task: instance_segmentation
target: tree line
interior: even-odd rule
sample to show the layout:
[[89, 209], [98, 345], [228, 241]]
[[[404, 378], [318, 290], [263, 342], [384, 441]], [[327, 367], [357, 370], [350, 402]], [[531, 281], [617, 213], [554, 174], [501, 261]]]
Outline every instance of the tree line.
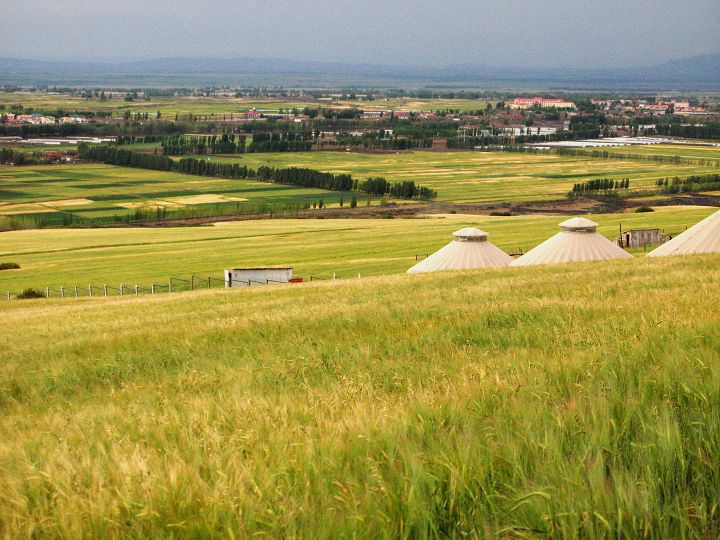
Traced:
[[243, 165], [228, 163], [221, 163], [190, 157], [174, 160], [167, 156], [155, 154], [144, 154], [108, 145], [90, 146], [82, 143], [78, 148], [78, 154], [81, 159], [121, 166], [173, 172], [195, 175], [234, 179], [254, 179], [262, 181], [311, 188], [339, 191], [361, 191], [370, 195], [390, 195], [400, 198], [431, 200], [437, 197], [437, 191], [408, 181], [392, 184], [383, 178], [369, 179], [361, 183], [348, 174], [334, 174], [311, 169], [294, 167], [286, 168], [275, 168], [262, 166], [255, 170]]
[[666, 135], [686, 138], [709, 139], [720, 139], [720, 123], [716, 122], [709, 122], [702, 125], [667, 124], [657, 124], [654, 131], [659, 135]]
[[670, 194], [688, 192], [694, 192], [713, 191], [720, 190], [720, 174], [709, 174], [705, 175], [692, 175], [685, 178], [674, 177], [671, 181], [669, 178], [659, 179], [656, 183], [658, 190], [662, 193]]
[[229, 154], [244, 153], [246, 137], [243, 135], [238, 135], [231, 133], [224, 133], [220, 135], [213, 134], [207, 137], [203, 136], [185, 135], [175, 135], [163, 138], [160, 142], [164, 155], [213, 154]]
[[36, 153], [30, 153], [12, 149], [10, 148], [0, 148], [0, 164], [23, 165], [28, 165], [47, 164], [52, 163], [52, 158], [47, 157]]
[[575, 183], [571, 191], [571, 194], [578, 194], [587, 192], [608, 191], [623, 189], [628, 189], [630, 185], [630, 180], [627, 178], [619, 180], [615, 180], [607, 178], [603, 178], [601, 179], [595, 179], [580, 183]]
[[299, 132], [278, 132], [272, 133], [262, 132], [253, 134], [252, 142], [247, 146], [247, 152], [276, 152], [299, 151], [307, 151], [311, 149], [313, 143], [311, 134], [309, 139], [306, 133]]

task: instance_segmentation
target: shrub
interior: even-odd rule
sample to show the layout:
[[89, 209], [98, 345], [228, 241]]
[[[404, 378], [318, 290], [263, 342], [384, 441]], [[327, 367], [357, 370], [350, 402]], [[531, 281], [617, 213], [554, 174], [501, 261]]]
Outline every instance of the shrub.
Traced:
[[492, 211], [491, 213], [490, 211], [490, 216], [503, 216], [505, 217], [512, 216], [512, 213], [509, 211]]
[[654, 212], [654, 209], [650, 207], [646, 206], [641, 206], [637, 208], [636, 208], [635, 212], [638, 213]]
[[26, 288], [16, 297], [19, 299], [28, 299], [41, 298], [45, 298], [45, 294], [40, 291], [36, 289], [30, 288]]
[[16, 269], [20, 269], [20, 265], [16, 263], [12, 262], [3, 262], [5, 263], [0, 263], [0, 270]]

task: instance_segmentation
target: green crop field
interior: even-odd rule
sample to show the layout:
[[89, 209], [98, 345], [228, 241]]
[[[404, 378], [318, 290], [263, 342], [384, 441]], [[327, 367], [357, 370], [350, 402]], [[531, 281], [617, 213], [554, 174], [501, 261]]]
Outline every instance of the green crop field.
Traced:
[[[165, 283], [173, 276], [187, 279], [192, 275], [221, 277], [224, 268], [252, 266], [293, 266], [295, 276], [331, 278], [333, 272], [343, 278], [403, 272], [415, 263], [415, 257], [430, 254], [452, 240], [451, 232], [472, 225], [489, 232], [491, 241], [509, 253], [527, 251], [558, 231], [558, 223], [566, 218], [557, 216], [526, 216], [500, 217], [450, 214], [443, 216], [407, 219], [277, 219], [220, 223], [202, 227], [95, 229], [54, 229], [0, 232], [0, 262], [17, 262], [22, 269], [0, 271], [0, 293], [32, 287], [38, 288], [81, 285], [148, 285], [152, 282]], [[712, 213], [716, 209], [692, 207], [659, 207], [656, 212], [598, 215], [590, 217], [601, 225], [598, 231], [610, 238], [616, 236], [620, 227], [659, 227], [674, 236]]]
[[[716, 538], [720, 536], [720, 272], [720, 255], [619, 261], [415, 276], [401, 276], [132, 298], [16, 301], [4, 304], [0, 336], [0, 535], [7, 538], [213, 538], [436, 538]], [[147, 256], [138, 256], [124, 263], [142, 266]], [[309, 236], [304, 249], [316, 250]]]
[[562, 199], [575, 183], [600, 178], [631, 178], [631, 189], [653, 189], [658, 178], [699, 174], [718, 173], [718, 167], [685, 165], [644, 161], [602, 160], [583, 157], [565, 157], [549, 154], [530, 154], [495, 152], [406, 152], [394, 154], [376, 154], [341, 152], [317, 152], [287, 153], [264, 153], [227, 156], [218, 159], [240, 163], [253, 167], [264, 165], [279, 167], [299, 166], [339, 173], [346, 172], [358, 177], [383, 176], [391, 180], [411, 180], [438, 190], [438, 200], [456, 202], [493, 203]]
[[174, 209], [187, 206], [207, 205], [253, 201], [272, 201], [276, 202], [323, 199], [332, 205], [342, 194], [316, 189], [309, 189], [245, 180], [233, 180], [192, 176], [166, 172], [92, 164], [9, 167], [0, 166], [0, 218], [7, 216], [45, 214], [69, 212], [89, 219], [128, 215], [138, 208], [163, 208]]

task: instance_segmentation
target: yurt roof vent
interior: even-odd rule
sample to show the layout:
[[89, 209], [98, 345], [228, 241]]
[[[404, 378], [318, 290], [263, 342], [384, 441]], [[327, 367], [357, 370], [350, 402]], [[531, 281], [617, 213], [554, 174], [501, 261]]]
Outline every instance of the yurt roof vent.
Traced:
[[477, 228], [467, 227], [454, 232], [453, 235], [457, 241], [487, 241], [488, 233]]
[[598, 224], [588, 219], [580, 217], [576, 217], [567, 220], [561, 223], [560, 224], [561, 229], [568, 232], [596, 232]]

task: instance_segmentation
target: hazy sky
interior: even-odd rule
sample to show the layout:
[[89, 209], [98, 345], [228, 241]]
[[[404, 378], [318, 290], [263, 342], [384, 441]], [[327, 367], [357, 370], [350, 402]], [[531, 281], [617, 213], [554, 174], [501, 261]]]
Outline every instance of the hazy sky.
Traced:
[[468, 0], [421, 1], [397, 0], [267, 0], [261, 1], [221, 0], [0, 0], [0, 57], [79, 60], [131, 60], [164, 56], [269, 57], [326, 61], [424, 65], [471, 63], [502, 66], [575, 67], [611, 67], [652, 64], [692, 55], [720, 51], [720, 0], [568, 0], [564, 1]]

